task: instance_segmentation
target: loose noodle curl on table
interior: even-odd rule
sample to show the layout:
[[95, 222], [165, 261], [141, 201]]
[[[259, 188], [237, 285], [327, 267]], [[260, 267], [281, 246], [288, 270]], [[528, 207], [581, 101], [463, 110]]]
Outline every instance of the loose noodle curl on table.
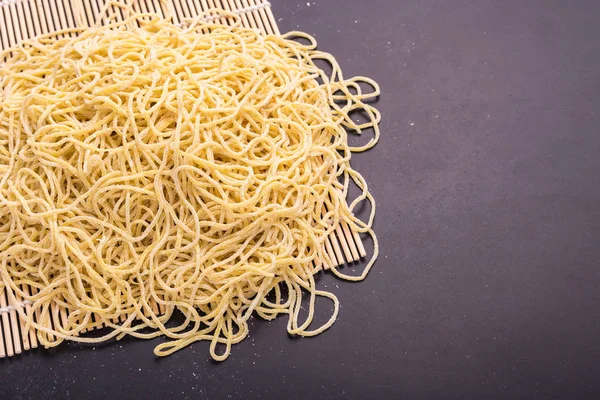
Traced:
[[[54, 34], [31, 40], [4, 52], [0, 75], [0, 282], [14, 303], [19, 298], [31, 303], [31, 311], [19, 310], [20, 316], [37, 329], [41, 344], [50, 348], [66, 340], [93, 343], [127, 335], [148, 339], [162, 335], [172, 339], [157, 346], [154, 353], [163, 357], [199, 340], [211, 341], [210, 354], [216, 361], [227, 358], [233, 345], [248, 335], [248, 319], [253, 312], [268, 320], [287, 313], [289, 334], [313, 336], [332, 326], [340, 308], [335, 294], [316, 289], [314, 275], [325, 266], [341, 279], [363, 280], [377, 257], [378, 247], [372, 228], [375, 204], [363, 177], [350, 166], [351, 153], [367, 150], [378, 142], [380, 113], [365, 101], [379, 95], [378, 85], [368, 77], [345, 79], [332, 55], [317, 50], [314, 38], [296, 31], [283, 36], [260, 36], [255, 30], [202, 23], [198, 18], [185, 28], [149, 15], [138, 15], [100, 27], [65, 32], [76, 36]], [[371, 235], [375, 243], [373, 256], [360, 276], [347, 275], [334, 266], [325, 249], [325, 240], [343, 220], [357, 231]], [[317, 295], [330, 299], [335, 307], [331, 318], [319, 328], [311, 329]], [[374, 127], [375, 136], [364, 146], [350, 147], [347, 131], [359, 131]], [[367, 223], [354, 216], [352, 210], [364, 199], [373, 203]], [[68, 312], [68, 323], [51, 328], [52, 312], [57, 304]], [[112, 330], [101, 337], [81, 336], [83, 331], [98, 323], [98, 319]], [[350, 179], [363, 191], [349, 206], [346, 201]], [[186, 318], [179, 326], [165, 326], [176, 309]], [[368, 122], [358, 125], [350, 117], [357, 110], [368, 116]], [[333, 73], [327, 74], [314, 64], [321, 59], [332, 65]], [[164, 316], [152, 311], [151, 301], [166, 306]], [[300, 318], [302, 301], [308, 296], [307, 319]], [[34, 295], [22, 290], [23, 284], [38, 290]], [[373, 90], [364, 94], [364, 83]]]

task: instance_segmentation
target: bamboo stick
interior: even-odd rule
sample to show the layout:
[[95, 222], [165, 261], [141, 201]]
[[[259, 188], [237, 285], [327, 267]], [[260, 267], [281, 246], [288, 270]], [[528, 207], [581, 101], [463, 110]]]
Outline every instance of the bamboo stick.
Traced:
[[346, 221], [341, 223], [341, 224], [344, 235], [347, 243], [348, 243], [352, 256], [352, 261], [358, 261], [360, 258], [356, 245], [354, 242], [354, 237], [353, 237], [349, 226]]
[[[263, 25], [265, 34], [268, 35], [273, 35], [274, 33], [269, 22], [267, 14], [265, 12], [265, 8], [263, 7], [258, 10], [258, 14], [260, 15], [260, 20]], [[252, 0], [250, 1], [256, 4], [254, 5], [261, 5], [265, 4], [265, 0]]]
[[[2, 49], [6, 49], [10, 47], [7, 29], [4, 23], [0, 23], [0, 44], [2, 45]], [[2, 21], [5, 19], [4, 15], [4, 11], [5, 11], [4, 7], [0, 7], [0, 21]]]
[[[255, 28], [258, 29], [261, 34], [264, 34], [264, 29], [261, 23], [260, 18], [257, 12], [255, 11], [245, 12], [249, 17], [251, 17], [255, 24]], [[242, 8], [246, 8], [251, 7], [255, 4], [250, 3], [250, 0], [241, 0]]]
[[[38, 347], [38, 343], [37, 336], [35, 329], [32, 325], [29, 331], [29, 339], [31, 346], [31, 348], [36, 348]], [[26, 307], [26, 311], [27, 315], [31, 316], [32, 319], [34, 319], [34, 315], [33, 314], [31, 305], [28, 304]], [[23, 289], [26, 294], [31, 295], [32, 291], [30, 287], [25, 285], [24, 284]]]
[[24, 6], [23, 2], [18, 2], [20, 3], [15, 4], [15, 7], [16, 17], [19, 22], [19, 31], [21, 39], [18, 41], [21, 41], [29, 38], [29, 36], [26, 24], [26, 19]]
[[266, 14], [271, 26], [273, 31], [275, 35], [280, 35], [280, 31], [279, 31], [277, 23], [276, 23], [274, 15], [270, 6], [265, 9]]
[[[12, 341], [12, 334], [10, 328], [10, 321], [8, 313], [4, 312], [0, 316], [2, 320], [2, 325], [3, 331], [0, 335], [0, 347], [2, 347], [1, 343], [4, 337], [5, 349], [3, 352], [6, 356], [10, 357], [14, 356], [14, 349]], [[4, 308], [8, 306], [6, 299], [6, 288], [0, 295], [0, 308]]]
[[174, 13], [172, 17], [174, 23], [181, 23], [185, 20], [185, 16], [181, 7], [181, 2], [176, 0], [172, 2], [173, 6]]
[[[20, 342], [23, 350], [26, 351], [30, 349], [29, 336], [25, 326], [26, 324], [26, 320], [20, 316], [17, 311], [17, 316], [18, 323], [16, 320], [14, 325], [19, 327], [20, 339], [18, 335], [15, 338], [15, 342]], [[23, 298], [19, 295], [15, 293], [16, 301], [19, 303], [23, 303]], [[23, 312], [28, 312], [25, 306]]]
[[[248, 13], [242, 13], [242, 15], [245, 15], [248, 21], [249, 27], [253, 29], [258, 29], [258, 27], [254, 20], [254, 18], [252, 14]], [[235, 0], [236, 9], [240, 10], [241, 9], [248, 6], [247, 3], [245, 4], [241, 2], [247, 0]]]
[[30, 1], [26, 2], [22, 2], [21, 5], [23, 8], [23, 13], [25, 17], [24, 20], [25, 25], [27, 29], [27, 39], [32, 38], [36, 36], [35, 31], [32, 20], [32, 15], [33, 11], [31, 6]]
[[13, 26], [13, 21], [14, 17], [12, 15], [10, 5], [9, 7], [3, 6], [4, 11], [6, 23], [6, 27], [8, 34], [8, 36], [7, 34], [9, 46], [6, 47], [9, 47], [16, 45], [15, 30]]

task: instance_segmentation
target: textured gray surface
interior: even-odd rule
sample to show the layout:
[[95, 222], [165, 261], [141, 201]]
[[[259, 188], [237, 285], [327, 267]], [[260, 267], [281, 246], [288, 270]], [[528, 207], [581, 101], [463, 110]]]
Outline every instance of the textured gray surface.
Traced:
[[312, 339], [291, 340], [285, 333], [284, 318], [270, 324], [256, 321], [250, 339], [234, 347], [232, 356], [222, 365], [209, 361], [206, 344], [199, 343], [166, 359], [156, 360], [151, 350], [159, 341], [126, 341], [93, 350], [70, 344], [50, 352], [40, 351], [0, 362], [0, 399], [23, 398], [184, 398], [197, 399], [244, 398], [327, 399], [598, 398], [600, 394], [600, 247], [600, 24], [600, 5], [597, 1], [386, 0], [313, 0], [307, 1], [273, 0], [275, 14], [283, 31], [298, 29], [317, 35], [321, 49], [336, 54], [346, 75], [366, 75], [377, 79], [384, 90], [378, 105], [384, 116], [381, 142], [375, 150], [354, 157], [354, 165], [365, 175], [380, 205], [376, 226], [383, 254], [368, 279], [358, 285], [325, 278], [320, 281], [339, 295], [342, 306], [338, 322], [327, 333]]

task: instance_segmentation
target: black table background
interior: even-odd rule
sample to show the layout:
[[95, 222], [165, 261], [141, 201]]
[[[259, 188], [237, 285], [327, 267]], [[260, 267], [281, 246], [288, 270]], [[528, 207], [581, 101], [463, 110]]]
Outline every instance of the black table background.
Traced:
[[597, 1], [391, 0], [310, 0], [272, 0], [281, 31], [299, 29], [316, 35], [321, 49], [336, 54], [346, 76], [365, 75], [377, 79], [383, 90], [378, 106], [384, 117], [381, 142], [373, 151], [353, 157], [353, 164], [365, 176], [380, 205], [375, 227], [381, 242], [381, 256], [370, 276], [363, 283], [345, 283], [326, 276], [319, 282], [339, 295], [342, 306], [338, 322], [324, 334], [314, 338], [293, 340], [286, 335], [284, 317], [272, 323], [254, 322], [250, 338], [233, 348], [232, 356], [222, 364], [210, 362], [207, 343], [198, 343], [165, 359], [155, 359], [152, 350], [160, 341], [129, 340], [92, 349], [69, 343], [51, 351], [36, 351], [0, 362], [0, 399], [61, 398], [188, 398], [192, 399], [247, 398], [323, 399], [596, 398], [600, 395], [600, 179], [600, 5]]

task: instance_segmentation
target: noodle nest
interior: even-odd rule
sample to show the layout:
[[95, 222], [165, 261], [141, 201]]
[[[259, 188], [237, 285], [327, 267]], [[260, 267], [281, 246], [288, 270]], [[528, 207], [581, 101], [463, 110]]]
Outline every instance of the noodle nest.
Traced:
[[[378, 84], [367, 78], [344, 79], [333, 56], [317, 50], [313, 37], [296, 31], [283, 36], [260, 36], [255, 30], [194, 22], [183, 28], [163, 19], [133, 17], [104, 26], [39, 37], [4, 52], [0, 76], [0, 285], [16, 303], [17, 297], [31, 303], [31, 310], [19, 309], [19, 315], [36, 328], [42, 346], [53, 347], [65, 340], [93, 343], [129, 335], [142, 338], [167, 337], [155, 350], [156, 355], [167, 355], [199, 340], [210, 340], [210, 355], [216, 360], [226, 359], [233, 345], [248, 335], [248, 318], [254, 313], [269, 321], [281, 313], [289, 316], [287, 330], [292, 335], [313, 336], [333, 325], [340, 307], [335, 294], [315, 288], [315, 274], [325, 268], [345, 280], [363, 280], [379, 252], [372, 227], [375, 205], [364, 178], [350, 166], [351, 153], [371, 148], [377, 142], [380, 114], [366, 101], [379, 96]], [[327, 238], [343, 221], [353, 230], [371, 235], [375, 244], [373, 257], [359, 276], [343, 274], [327, 254]], [[312, 328], [316, 297], [326, 297], [334, 303], [331, 318], [319, 328]], [[350, 147], [347, 132], [358, 132], [373, 127], [375, 134], [365, 146]], [[373, 203], [366, 223], [355, 217], [352, 211], [363, 199]], [[81, 334], [100, 322], [112, 329], [98, 338]], [[65, 310], [69, 318], [60, 326], [50, 324], [57, 305]], [[362, 192], [350, 205], [346, 200], [350, 180], [355, 182]], [[356, 112], [362, 112], [368, 120], [360, 125], [350, 118]], [[176, 309], [183, 315], [179, 324], [168, 323]], [[326, 73], [316, 65], [325, 61], [333, 71]], [[301, 312], [303, 301], [308, 304], [306, 313]], [[165, 312], [156, 312], [155, 301]]]

